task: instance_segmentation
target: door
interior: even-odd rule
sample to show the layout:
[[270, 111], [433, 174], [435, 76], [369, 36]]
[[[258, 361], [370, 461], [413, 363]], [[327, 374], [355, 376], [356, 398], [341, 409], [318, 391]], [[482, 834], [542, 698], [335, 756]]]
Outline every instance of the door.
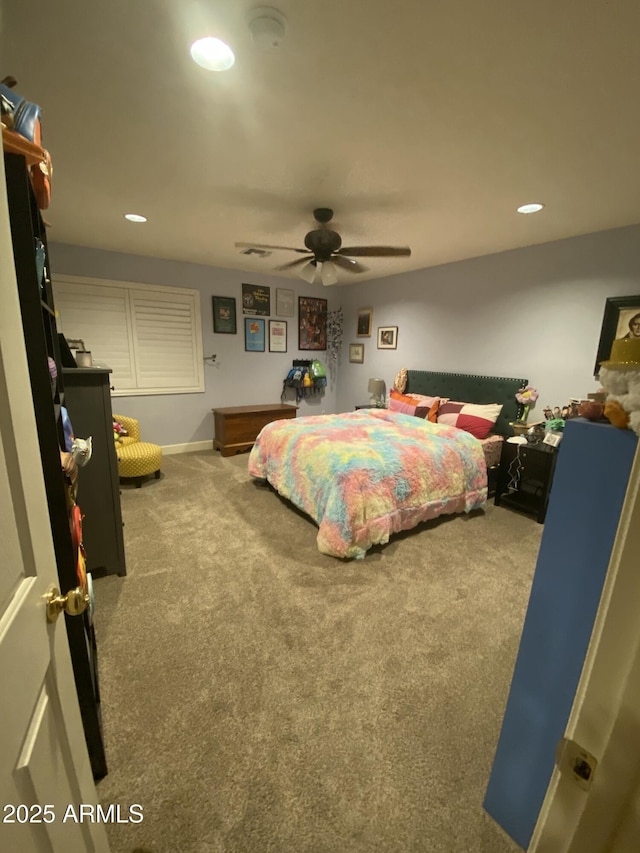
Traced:
[[[46, 594], [58, 583], [23, 336], [15, 276], [12, 264], [0, 263], [0, 541], [3, 547], [0, 562], [0, 676], [2, 687], [0, 737], [0, 848], [23, 853], [83, 853], [87, 851], [109, 852], [104, 825], [87, 821], [77, 821], [79, 804], [96, 805], [98, 801], [83, 733], [63, 615], [51, 624], [46, 618]], [[13, 257], [2, 161], [0, 177], [0, 258]]]
[[637, 615], [640, 598], [640, 574], [638, 570], [640, 549], [640, 445], [634, 461], [592, 637], [565, 734], [598, 760], [590, 788], [585, 790], [577, 784], [570, 773], [554, 770], [529, 848], [530, 853], [637, 853], [640, 843], [640, 768], [638, 764], [638, 745], [640, 741], [640, 622]]

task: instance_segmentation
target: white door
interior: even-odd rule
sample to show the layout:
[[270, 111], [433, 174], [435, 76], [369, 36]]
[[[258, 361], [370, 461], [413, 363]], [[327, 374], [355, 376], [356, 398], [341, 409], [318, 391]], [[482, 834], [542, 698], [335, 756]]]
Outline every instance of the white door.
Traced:
[[77, 815], [78, 805], [98, 803], [82, 727], [63, 615], [52, 625], [46, 619], [45, 597], [50, 587], [57, 586], [57, 574], [37, 438], [14, 270], [8, 259], [13, 257], [9, 228], [3, 160], [0, 171], [0, 299], [0, 727], [0, 850], [24, 853], [79, 853], [109, 850], [104, 825], [63, 819], [70, 804]]
[[587, 791], [577, 785], [570, 773], [554, 771], [529, 848], [530, 853], [638, 853], [640, 845], [640, 641], [640, 447], [635, 457], [594, 629], [565, 735], [598, 759], [591, 786]]

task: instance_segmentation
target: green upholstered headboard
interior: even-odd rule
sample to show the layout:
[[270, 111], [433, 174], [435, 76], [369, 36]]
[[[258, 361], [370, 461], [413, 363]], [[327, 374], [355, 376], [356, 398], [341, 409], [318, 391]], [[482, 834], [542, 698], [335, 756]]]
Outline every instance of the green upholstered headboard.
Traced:
[[446, 397], [454, 401], [482, 404], [493, 403], [503, 403], [503, 408], [494, 428], [495, 433], [509, 437], [514, 434], [508, 422], [517, 420], [521, 408], [515, 398], [516, 392], [528, 384], [528, 379], [509, 378], [453, 373], [411, 370], [409, 368], [407, 385], [405, 391], [432, 396]]

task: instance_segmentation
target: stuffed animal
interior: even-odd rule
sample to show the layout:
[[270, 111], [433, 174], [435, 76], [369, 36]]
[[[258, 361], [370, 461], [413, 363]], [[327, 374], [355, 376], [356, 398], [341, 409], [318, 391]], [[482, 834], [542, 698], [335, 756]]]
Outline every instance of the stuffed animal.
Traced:
[[623, 429], [631, 429], [640, 437], [640, 339], [620, 339], [614, 341], [611, 351], [610, 360], [601, 363], [599, 379], [607, 394], [604, 410], [605, 415], [614, 426]]
[[78, 466], [83, 467], [90, 461], [92, 454], [92, 438], [90, 435], [88, 439], [73, 438], [71, 455]]

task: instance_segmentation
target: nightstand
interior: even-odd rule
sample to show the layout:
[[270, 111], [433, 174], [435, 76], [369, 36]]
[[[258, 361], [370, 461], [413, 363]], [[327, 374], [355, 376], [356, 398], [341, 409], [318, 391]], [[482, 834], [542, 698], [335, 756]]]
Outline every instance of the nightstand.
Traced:
[[374, 408], [379, 408], [383, 409], [387, 407], [385, 406], [376, 406], [370, 403], [366, 403], [364, 404], [356, 404], [354, 408], [356, 410]]
[[494, 501], [496, 506], [505, 506], [535, 516], [539, 523], [544, 523], [557, 455], [557, 449], [541, 442], [534, 444], [517, 444], [504, 442], [498, 471]]

